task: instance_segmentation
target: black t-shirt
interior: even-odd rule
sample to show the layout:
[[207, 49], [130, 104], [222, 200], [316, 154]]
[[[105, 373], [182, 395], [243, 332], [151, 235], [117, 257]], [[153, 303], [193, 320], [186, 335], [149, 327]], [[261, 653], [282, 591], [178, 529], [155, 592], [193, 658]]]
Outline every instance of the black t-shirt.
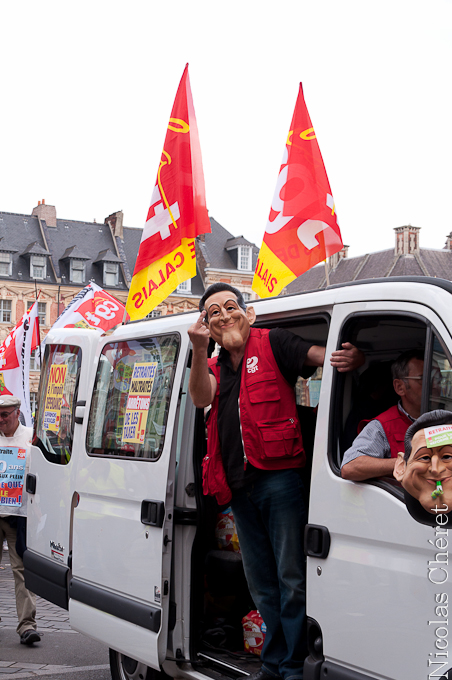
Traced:
[[[232, 367], [229, 354], [223, 347], [219, 352], [218, 361], [220, 368], [220, 389], [218, 413], [218, 430], [222, 457], [228, 483], [232, 491], [238, 490], [253, 480], [260, 474], [265, 472], [254, 467], [248, 462], [245, 469], [238, 405], [241, 381], [242, 361], [236, 372]], [[294, 387], [299, 376], [306, 378], [310, 377], [315, 371], [316, 367], [304, 366], [307, 353], [312, 344], [287, 330], [276, 328], [270, 330], [269, 337], [271, 348], [278, 367], [283, 376]]]

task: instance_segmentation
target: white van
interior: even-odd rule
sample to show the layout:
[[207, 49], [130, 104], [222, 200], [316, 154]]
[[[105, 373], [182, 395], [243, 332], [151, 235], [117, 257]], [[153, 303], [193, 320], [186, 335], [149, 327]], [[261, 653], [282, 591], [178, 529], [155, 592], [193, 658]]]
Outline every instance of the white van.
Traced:
[[[240, 640], [241, 618], [252, 608], [238, 553], [219, 550], [213, 538], [218, 507], [201, 493], [201, 462], [206, 449], [204, 413], [194, 407], [187, 393], [191, 351], [187, 330], [199, 314], [189, 313], [126, 324], [107, 337], [82, 329], [51, 330], [47, 339], [29, 476], [28, 547], [24, 557], [27, 587], [41, 596], [69, 610], [71, 627], [109, 646], [113, 680], [143, 680], [165, 675], [193, 680], [239, 678], [259, 670], [259, 657], [243, 653]], [[391, 478], [357, 483], [340, 478], [341, 457], [355, 436], [360, 418], [371, 418], [395, 403], [388, 366], [404, 349], [424, 348], [423, 412], [437, 407], [452, 410], [452, 283], [438, 279], [401, 277], [333, 286], [321, 291], [255, 302], [258, 327], [284, 327], [317, 344], [326, 345], [326, 357], [348, 340], [364, 351], [367, 363], [355, 373], [340, 374], [327, 361], [315, 380], [297, 390], [306, 446], [313, 459], [304, 476], [309, 496], [309, 524], [306, 531], [308, 641], [310, 654], [305, 663], [305, 680], [408, 680], [449, 677], [447, 604], [452, 593], [447, 576], [447, 549], [437, 550], [434, 527], [419, 523], [407, 512], [402, 491]], [[152, 381], [141, 387], [148, 408], [140, 428], [125, 430], [139, 417], [125, 411], [136, 367], [152, 367]], [[432, 390], [431, 365], [441, 369], [441, 391]], [[443, 579], [431, 578], [435, 562]], [[66, 367], [56, 378], [55, 366]]]

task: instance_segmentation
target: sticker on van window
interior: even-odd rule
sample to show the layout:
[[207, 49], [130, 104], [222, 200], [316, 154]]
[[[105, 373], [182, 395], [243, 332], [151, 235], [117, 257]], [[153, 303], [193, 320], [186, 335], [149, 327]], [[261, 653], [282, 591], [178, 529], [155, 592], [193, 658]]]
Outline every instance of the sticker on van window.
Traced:
[[154, 362], [146, 363], [134, 363], [124, 419], [123, 436], [121, 441], [131, 443], [144, 443], [147, 419], [149, 409], [152, 390], [158, 364]]
[[25, 467], [26, 449], [17, 447], [2, 447], [0, 450], [0, 506], [19, 507], [22, 505], [23, 493], [23, 483]]
[[51, 364], [45, 399], [43, 425], [43, 429], [58, 432], [60, 427], [61, 413], [61, 409], [63, 398], [64, 385], [67, 371], [67, 365], [63, 364]]

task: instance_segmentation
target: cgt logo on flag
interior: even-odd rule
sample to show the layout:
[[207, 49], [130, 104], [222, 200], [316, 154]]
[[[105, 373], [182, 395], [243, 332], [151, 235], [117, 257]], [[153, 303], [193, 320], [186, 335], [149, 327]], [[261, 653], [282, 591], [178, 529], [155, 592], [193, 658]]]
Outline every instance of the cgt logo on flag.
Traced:
[[178, 88], [169, 123], [152, 196], [126, 305], [126, 309], [132, 320], [143, 318], [149, 313], [184, 281], [196, 275], [195, 237], [199, 234], [210, 232], [210, 224], [205, 201], [201, 154], [190, 86], [187, 65]]
[[343, 246], [332, 194], [315, 133], [306, 107], [301, 84], [294, 112], [268, 220], [253, 280], [253, 289], [261, 298], [279, 294], [283, 288], [304, 272], [341, 249]]

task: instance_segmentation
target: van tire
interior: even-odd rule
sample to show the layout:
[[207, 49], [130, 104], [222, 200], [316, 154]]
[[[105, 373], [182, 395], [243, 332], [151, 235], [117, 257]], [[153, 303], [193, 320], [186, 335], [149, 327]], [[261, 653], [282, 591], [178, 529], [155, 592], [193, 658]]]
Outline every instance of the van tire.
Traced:
[[109, 653], [110, 667], [112, 680], [156, 680], [160, 675], [160, 673], [148, 667], [144, 664], [135, 660], [110, 648]]

